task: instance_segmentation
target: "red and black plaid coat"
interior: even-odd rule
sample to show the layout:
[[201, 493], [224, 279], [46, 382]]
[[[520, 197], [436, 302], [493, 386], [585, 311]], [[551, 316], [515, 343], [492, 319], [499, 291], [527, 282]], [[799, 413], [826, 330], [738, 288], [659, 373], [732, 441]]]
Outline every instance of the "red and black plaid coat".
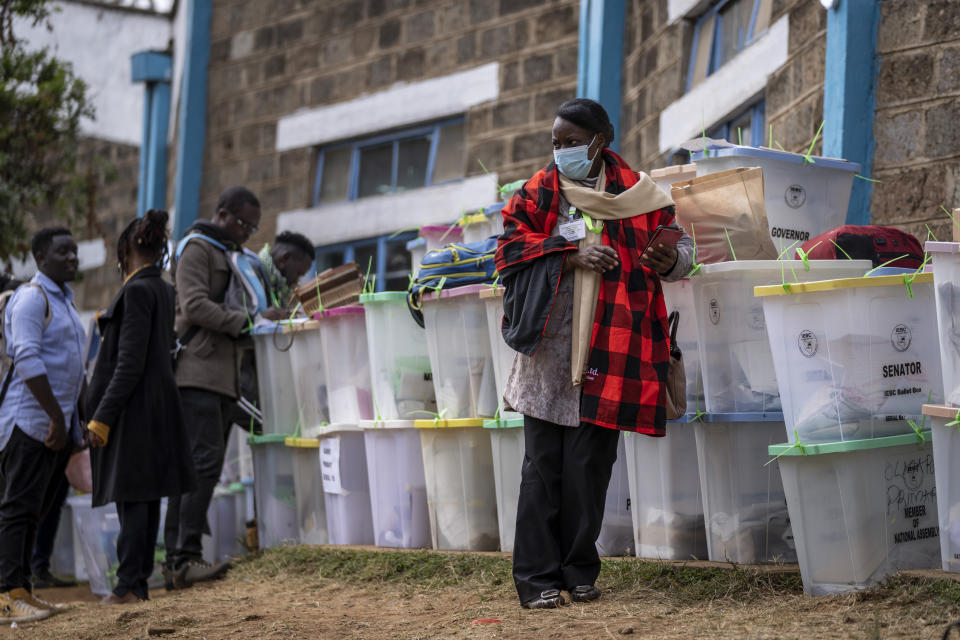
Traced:
[[[602, 274], [586, 375], [583, 383], [581, 401], [581, 422], [658, 436], [665, 434], [665, 384], [669, 361], [667, 315], [659, 277], [653, 270], [642, 265], [639, 257], [656, 227], [673, 223], [674, 213], [671, 208], [642, 213], [632, 218], [605, 222], [602, 243], [617, 250], [621, 265]], [[565, 252], [577, 250], [577, 246], [551, 234], [559, 218], [559, 176], [553, 162], [522, 186], [503, 209], [504, 230], [495, 259], [505, 287], [503, 334], [509, 346], [530, 356], [539, 344], [558, 288]], [[637, 183], [637, 174], [616, 154], [605, 149], [606, 192], [619, 194]]]

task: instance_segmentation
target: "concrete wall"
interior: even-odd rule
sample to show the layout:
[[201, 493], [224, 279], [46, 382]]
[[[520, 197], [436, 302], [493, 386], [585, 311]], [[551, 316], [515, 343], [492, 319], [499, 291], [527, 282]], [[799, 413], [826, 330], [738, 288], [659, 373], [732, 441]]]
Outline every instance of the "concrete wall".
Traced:
[[960, 207], [960, 3], [953, 0], [885, 0], [882, 5], [878, 37], [879, 68], [877, 80], [873, 177], [883, 181], [873, 185], [871, 206], [874, 223], [902, 226], [924, 240], [927, 234], [925, 222], [941, 240], [952, 240], [949, 221], [939, 206]]
[[[499, 66], [499, 97], [471, 108], [466, 112], [468, 132], [465, 174], [481, 174], [479, 159], [504, 182], [530, 175], [550, 159], [550, 128], [557, 105], [574, 95], [576, 85], [578, 0], [352, 0], [314, 4], [295, 0], [273, 3], [250, 0], [214, 0], [211, 61], [209, 71], [208, 132], [200, 215], [212, 213], [219, 192], [232, 184], [245, 184], [260, 196], [264, 214], [260, 232], [250, 243], [255, 248], [274, 235], [277, 214], [309, 207], [314, 179], [315, 149], [309, 146], [277, 152], [277, 122], [299, 110], [330, 105], [387, 90], [395, 85], [446, 76], [496, 62]], [[453, 201], [445, 218], [453, 220], [461, 211]]]

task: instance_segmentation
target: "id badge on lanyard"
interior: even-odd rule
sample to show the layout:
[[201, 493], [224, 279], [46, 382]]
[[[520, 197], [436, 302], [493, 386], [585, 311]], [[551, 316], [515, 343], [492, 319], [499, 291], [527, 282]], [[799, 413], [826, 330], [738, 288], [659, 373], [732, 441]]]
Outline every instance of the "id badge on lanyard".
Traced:
[[560, 235], [569, 242], [575, 242], [586, 238], [586, 224], [584, 218], [575, 218], [576, 208], [571, 206], [568, 213], [568, 218], [567, 222], [561, 223], [559, 226]]

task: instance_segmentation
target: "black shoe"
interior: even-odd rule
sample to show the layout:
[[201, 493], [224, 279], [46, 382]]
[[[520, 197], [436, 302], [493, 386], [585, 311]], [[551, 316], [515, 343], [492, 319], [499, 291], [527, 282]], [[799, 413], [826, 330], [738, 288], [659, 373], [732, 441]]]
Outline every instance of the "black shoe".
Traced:
[[172, 591], [178, 589], [177, 582], [178, 584], [177, 574], [182, 572], [185, 569], [176, 570], [171, 566], [164, 564], [161, 569], [164, 582], [165, 591]]
[[570, 590], [570, 597], [572, 602], [590, 602], [596, 600], [600, 597], [601, 593], [599, 589], [592, 585], [581, 585]]
[[529, 609], [536, 609], [559, 608], [567, 603], [558, 589], [543, 590], [538, 597], [522, 603], [523, 607]]
[[48, 569], [44, 569], [32, 576], [32, 582], [33, 588], [38, 589], [73, 587], [78, 585], [75, 581], [63, 580], [53, 575]]
[[173, 578], [175, 588], [181, 589], [190, 587], [196, 583], [216, 580], [222, 578], [227, 571], [231, 568], [231, 564], [227, 562], [212, 564], [204, 562], [198, 559], [186, 562], [181, 568], [174, 573]]

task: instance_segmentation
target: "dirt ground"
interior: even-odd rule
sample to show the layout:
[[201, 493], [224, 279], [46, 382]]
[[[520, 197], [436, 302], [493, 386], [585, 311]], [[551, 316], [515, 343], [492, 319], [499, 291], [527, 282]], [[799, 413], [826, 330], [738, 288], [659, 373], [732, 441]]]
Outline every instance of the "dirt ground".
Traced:
[[[960, 617], [958, 606], [930, 606], [915, 595], [879, 594], [850, 594], [826, 598], [808, 598], [797, 593], [765, 595], [746, 603], [723, 597], [677, 606], [675, 597], [644, 588], [608, 587], [600, 602], [546, 611], [523, 611], [508, 586], [470, 585], [425, 590], [393, 581], [370, 581], [360, 585], [313, 575], [281, 575], [267, 580], [241, 566], [222, 581], [174, 593], [157, 592], [150, 602], [122, 607], [103, 607], [83, 588], [44, 591], [42, 595], [51, 600], [73, 603], [70, 610], [46, 621], [14, 629], [0, 628], [0, 638], [73, 639], [77, 640], [164, 637], [215, 640], [243, 638], [297, 638], [386, 640], [528, 638], [587, 640], [603, 638], [940, 638], [947, 623]], [[605, 587], [603, 576], [597, 586]]]

